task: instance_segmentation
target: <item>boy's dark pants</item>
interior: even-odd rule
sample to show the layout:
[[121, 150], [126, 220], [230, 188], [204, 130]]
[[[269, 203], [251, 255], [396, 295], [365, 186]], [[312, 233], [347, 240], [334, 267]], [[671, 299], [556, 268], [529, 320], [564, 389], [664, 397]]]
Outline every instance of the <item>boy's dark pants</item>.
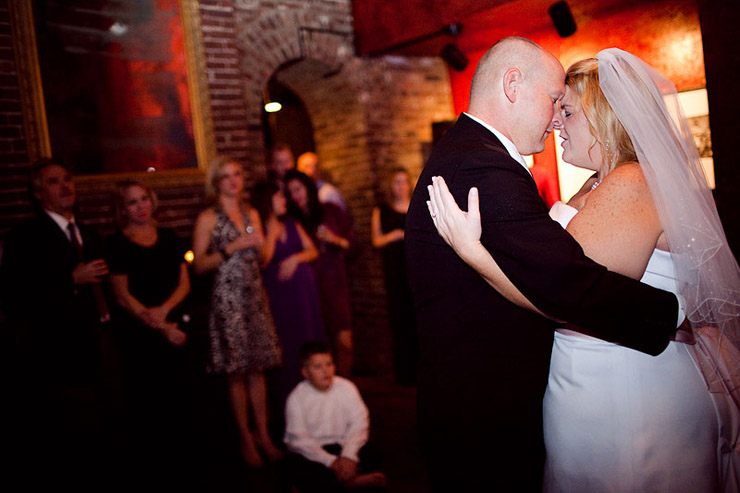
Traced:
[[[308, 460], [300, 454], [289, 453], [284, 461], [292, 484], [302, 493], [337, 492], [343, 491], [342, 486], [338, 481], [333, 471], [322, 464]], [[369, 441], [359, 450], [358, 474], [365, 474], [380, 471], [380, 455], [378, 449]], [[337, 444], [329, 444], [322, 447], [328, 452], [338, 457], [341, 453], [341, 446]]]

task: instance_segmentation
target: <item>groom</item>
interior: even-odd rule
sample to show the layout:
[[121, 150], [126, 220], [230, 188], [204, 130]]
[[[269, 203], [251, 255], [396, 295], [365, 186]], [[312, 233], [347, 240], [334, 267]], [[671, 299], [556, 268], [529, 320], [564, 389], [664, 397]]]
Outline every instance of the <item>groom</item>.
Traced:
[[425, 203], [432, 176], [443, 176], [458, 204], [466, 204], [469, 188], [479, 188], [482, 223], [482, 242], [517, 288], [544, 313], [584, 328], [599, 337], [655, 356], [664, 350], [676, 330], [679, 307], [675, 296], [611, 272], [587, 258], [573, 238], [551, 219], [521, 155], [541, 152], [554, 126], [560, 124], [559, 101], [564, 92], [564, 72], [558, 60], [531, 41], [521, 38], [504, 38], [487, 51], [479, 63], [473, 79], [468, 113], [464, 113], [436, 146], [417, 184], [408, 214], [405, 237], [409, 272], [420, 334], [419, 421], [421, 438], [434, 491], [540, 491], [544, 454], [542, 430], [542, 400], [547, 383], [554, 322], [513, 305], [499, 295], [438, 236]]

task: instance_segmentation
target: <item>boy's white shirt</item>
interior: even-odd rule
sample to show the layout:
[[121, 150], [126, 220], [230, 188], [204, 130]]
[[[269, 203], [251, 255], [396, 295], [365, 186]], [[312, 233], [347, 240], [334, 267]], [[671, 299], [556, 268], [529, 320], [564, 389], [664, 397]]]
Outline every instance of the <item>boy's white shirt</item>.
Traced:
[[341, 456], [359, 462], [358, 452], [367, 442], [369, 434], [369, 412], [356, 386], [350, 381], [336, 375], [330, 388], [325, 391], [316, 390], [306, 379], [298, 384], [288, 397], [285, 410], [286, 428], [284, 441], [291, 452], [298, 453], [310, 460], [330, 467], [337, 457], [323, 450], [322, 446], [336, 442], [342, 446]]

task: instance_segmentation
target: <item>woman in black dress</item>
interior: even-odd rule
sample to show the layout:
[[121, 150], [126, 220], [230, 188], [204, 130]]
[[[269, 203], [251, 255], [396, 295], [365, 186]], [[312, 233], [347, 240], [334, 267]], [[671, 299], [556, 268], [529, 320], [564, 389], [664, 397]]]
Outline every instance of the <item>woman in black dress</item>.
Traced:
[[112, 289], [118, 306], [113, 318], [121, 347], [123, 370], [123, 392], [125, 417], [129, 426], [125, 435], [142, 460], [139, 464], [148, 465], [154, 470], [164, 472], [164, 465], [177, 454], [176, 438], [181, 434], [181, 425], [187, 412], [185, 405], [185, 361], [182, 347], [188, 340], [180, 325], [183, 321], [182, 304], [191, 289], [182, 244], [171, 230], [159, 228], [153, 218], [157, 198], [150, 186], [140, 181], [126, 181], [119, 186], [117, 214], [121, 229], [108, 239], [106, 248]]
[[387, 291], [389, 322], [394, 338], [394, 362], [396, 379], [399, 384], [409, 385], [416, 382], [418, 355], [418, 345], [414, 309], [407, 274], [404, 241], [404, 232], [406, 216], [410, 201], [411, 181], [409, 174], [404, 168], [398, 167], [392, 171], [387, 182], [387, 200], [374, 208], [371, 220], [373, 246], [381, 251]]

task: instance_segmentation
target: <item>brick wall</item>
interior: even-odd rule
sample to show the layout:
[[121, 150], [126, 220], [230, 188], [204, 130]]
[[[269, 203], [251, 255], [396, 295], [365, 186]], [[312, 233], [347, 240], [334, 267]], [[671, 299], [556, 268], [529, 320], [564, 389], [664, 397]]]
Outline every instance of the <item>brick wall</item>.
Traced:
[[370, 239], [370, 220], [372, 209], [382, 197], [382, 183], [388, 170], [400, 165], [410, 170], [413, 176], [418, 176], [422, 167], [425, 145], [431, 142], [431, 122], [451, 118], [446, 70], [442, 64], [428, 60], [370, 60], [350, 59], [339, 74], [315, 83], [301, 78], [299, 65], [291, 69], [291, 75], [282, 80], [303, 98], [312, 117], [318, 154], [325, 169], [346, 197], [354, 218], [360, 246], [350, 265], [358, 344], [358, 367], [390, 364], [386, 360], [391, 354], [388, 335], [382, 270], [378, 253], [372, 249]]
[[379, 255], [372, 249], [370, 241], [370, 215], [380, 195], [379, 180], [387, 169], [401, 164], [417, 176], [423, 164], [424, 151], [432, 139], [431, 122], [453, 118], [446, 66], [438, 59], [410, 59], [395, 57], [380, 59], [361, 59], [353, 56], [351, 6], [348, 0], [300, 2], [296, 1], [253, 0], [236, 2], [233, 10], [247, 107], [248, 142], [253, 145], [246, 160], [257, 175], [264, 171], [264, 153], [261, 120], [262, 89], [273, 74], [301, 98], [311, 116], [317, 153], [323, 167], [345, 196], [354, 219], [359, 246], [349, 263], [356, 342], [356, 369], [360, 372], [388, 372], [391, 364], [391, 340], [388, 328], [384, 286]]
[[249, 157], [254, 151], [254, 142], [248, 138], [248, 133], [259, 131], [259, 121], [256, 128], [251, 128], [247, 123], [247, 101], [245, 95], [244, 75], [239, 64], [240, 55], [236, 42], [234, 13], [235, 1], [217, 1], [205, 0], [200, 2], [201, 27], [208, 80], [208, 85], [217, 151], [222, 154], [227, 154], [245, 163], [249, 163]]
[[0, 238], [5, 235], [12, 225], [16, 222], [32, 216], [29, 199], [26, 190], [26, 181], [27, 157], [19, 90], [11, 36], [11, 29], [9, 15], [8, 0], [0, 0], [0, 184]]
[[[242, 160], [253, 182], [265, 175], [265, 155], [261, 108], [262, 92], [270, 77], [278, 70], [280, 79], [303, 99], [312, 119], [317, 150], [323, 166], [346, 197], [356, 224], [359, 247], [350, 264], [357, 355], [356, 368], [360, 373], [388, 373], [391, 365], [391, 339], [387, 323], [384, 289], [379, 255], [370, 247], [370, 214], [380, 195], [379, 177], [390, 167], [403, 164], [417, 176], [423, 163], [423, 155], [431, 140], [431, 122], [453, 117], [446, 67], [439, 59], [361, 59], [354, 57], [350, 0], [228, 0], [200, 0], [201, 25], [216, 150]], [[28, 167], [6, 0], [0, 0], [0, 130], [0, 236], [12, 226], [32, 213], [25, 195], [25, 178]], [[189, 237], [196, 214], [205, 206], [202, 187], [178, 183], [176, 174], [156, 188], [160, 199], [160, 223], [175, 228], [182, 237]], [[106, 234], [113, 230], [113, 186], [89, 186], [84, 178], [78, 181], [79, 219]]]

